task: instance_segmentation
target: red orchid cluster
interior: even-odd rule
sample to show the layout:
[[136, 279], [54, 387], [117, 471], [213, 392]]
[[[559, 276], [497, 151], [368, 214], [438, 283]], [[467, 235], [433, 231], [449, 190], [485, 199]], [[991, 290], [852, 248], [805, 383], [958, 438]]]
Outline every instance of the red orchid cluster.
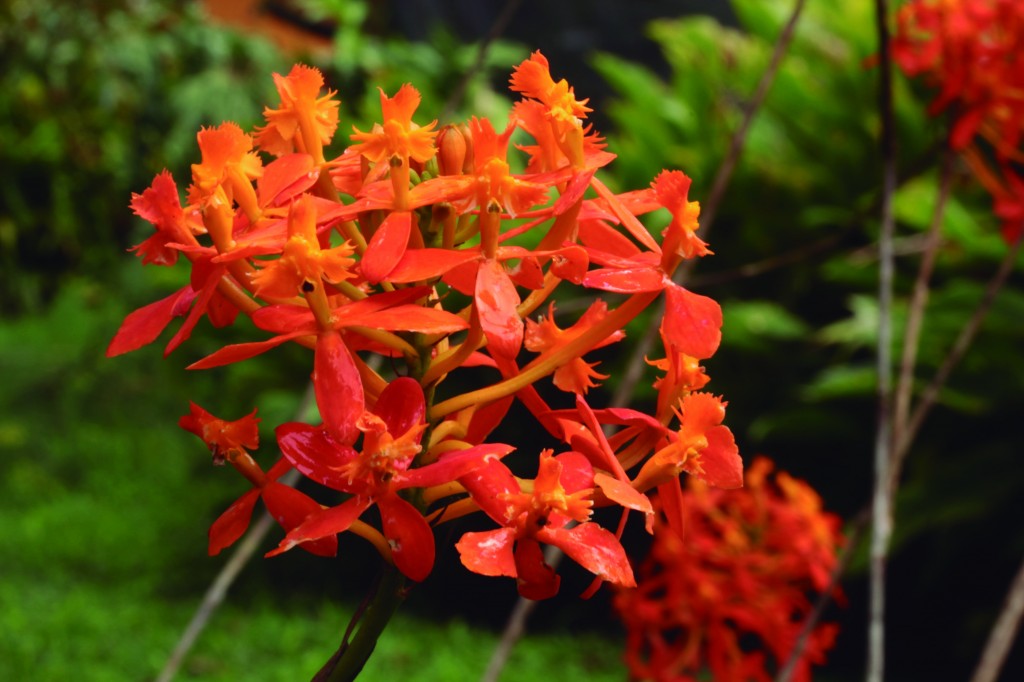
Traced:
[[[338, 126], [338, 101], [316, 69], [298, 65], [286, 76], [274, 75], [281, 105], [265, 111], [266, 125], [249, 134], [231, 122], [202, 130], [186, 204], [166, 171], [131, 204], [157, 231], [134, 249], [147, 265], [191, 264], [189, 285], [128, 315], [107, 351], [112, 357], [153, 342], [176, 316], [186, 318], [165, 348], [168, 353], [185, 341], [203, 316], [219, 328], [245, 314], [264, 337], [223, 347], [189, 367], [200, 370], [242, 361], [290, 341], [312, 349], [312, 378], [321, 424], [284, 423], [274, 431], [282, 457], [265, 472], [250, 454], [259, 446], [255, 413], [236, 421], [223, 421], [195, 405], [180, 425], [204, 440], [219, 463], [231, 463], [253, 486], [211, 526], [209, 550], [214, 555], [243, 535], [259, 498], [287, 532], [273, 556], [297, 546], [317, 554], [335, 554], [338, 534], [349, 530], [363, 537], [410, 580], [422, 581], [435, 563], [435, 526], [481, 510], [496, 528], [466, 533], [455, 543], [463, 563], [471, 572], [516, 578], [520, 593], [535, 600], [556, 594], [560, 578], [544, 563], [540, 544], [555, 545], [601, 580], [632, 587], [634, 576], [618, 536], [591, 519], [593, 508], [613, 505], [654, 518], [650, 492], [677, 492], [682, 471], [724, 488], [742, 485], [742, 465], [719, 398], [701, 390], [709, 380], [698, 363], [717, 351], [722, 314], [716, 302], [673, 283], [672, 274], [683, 260], [711, 253], [696, 234], [699, 205], [688, 198], [690, 180], [680, 171], [663, 171], [647, 189], [618, 194], [599, 181], [597, 172], [614, 158], [585, 121], [589, 109], [564, 80], [554, 81], [545, 58], [537, 52], [514, 69], [510, 89], [522, 95], [503, 129], [480, 117], [442, 128], [414, 122], [421, 96], [410, 84], [381, 97], [382, 121], [367, 131], [355, 130], [348, 147], [336, 156], [326, 153]], [[649, 362], [660, 371], [656, 412], [591, 407], [587, 392], [605, 378], [585, 356], [624, 337], [623, 328], [661, 295], [667, 308], [660, 327], [665, 357]], [[515, 447], [488, 439], [517, 398], [561, 449], [540, 451], [535, 470], [518, 476], [502, 460]], [[552, 293], [572, 288], [616, 294], [617, 306], [598, 299], [574, 322], [557, 321]], [[277, 481], [290, 468], [341, 494], [324, 504]], [[660, 244], [637, 217], [658, 209], [671, 215]], [[525, 155], [524, 172], [515, 172], [508, 145], [518, 130], [533, 142], [514, 146]], [[548, 377], [569, 399], [551, 406], [535, 387]], [[381, 356], [403, 376], [389, 378], [375, 369], [371, 357]], [[459, 392], [459, 374], [484, 387]]]
[[[1016, 0], [913, 0], [901, 8], [897, 18], [898, 26], [892, 45], [894, 59], [908, 76], [923, 75], [940, 90], [930, 109], [932, 115], [949, 108], [953, 119], [949, 143], [952, 149], [962, 153], [995, 202], [995, 212], [1003, 221], [1003, 236], [1009, 243], [1015, 241], [1024, 229], [1024, 179], [1018, 169], [1024, 157], [1020, 150], [1024, 128], [1024, 4]], [[987, 161], [975, 142], [984, 139], [992, 149], [993, 162]]]
[[[779, 471], [772, 475], [772, 461], [759, 456], [747, 470], [745, 489], [715, 490], [692, 478], [680, 496], [661, 496], [654, 543], [639, 573], [637, 589], [617, 591], [614, 603], [627, 629], [627, 662], [633, 678], [665, 682], [704, 679], [705, 668], [714, 680], [771, 680], [764, 656], [770, 655], [779, 667], [787, 660], [811, 606], [808, 595], [826, 590], [840, 539], [838, 517], [822, 511], [820, 498], [807, 484]], [[833, 623], [815, 627], [791, 679], [797, 682], [810, 681], [810, 665], [822, 663], [838, 629]]]

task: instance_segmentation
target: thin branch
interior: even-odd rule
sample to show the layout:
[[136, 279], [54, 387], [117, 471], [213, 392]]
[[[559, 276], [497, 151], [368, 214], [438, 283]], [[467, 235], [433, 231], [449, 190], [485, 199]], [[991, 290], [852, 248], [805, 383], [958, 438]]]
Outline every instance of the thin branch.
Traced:
[[[699, 234], [705, 239], [712, 226], [718, 210], [744, 147], [749, 129], [765, 98], [781, 65], [783, 56], [791, 43], [795, 34], [795, 30], [806, 0], [797, 0], [790, 15], [777, 40], [769, 63], [759, 82], [751, 99], [746, 108], [743, 119], [731, 139], [728, 151], [719, 168], [706, 201], [702, 203]], [[635, 346], [624, 373], [621, 377], [612, 401], [613, 406], [624, 406], [628, 404], [635, 388], [644, 371], [643, 358], [649, 354], [653, 346], [664, 310], [664, 302], [659, 300], [651, 323]], [[676, 283], [681, 284], [689, 278], [697, 259], [689, 259], [677, 270], [673, 278]]]
[[756, 114], [760, 109], [780, 68], [783, 57], [793, 38], [798, 21], [803, 10], [805, 0], [797, 0], [790, 16], [777, 39], [770, 61], [746, 107], [743, 119], [731, 138], [729, 148], [717, 173], [707, 199], [702, 205], [701, 236], [706, 237], [730, 182], [736, 165], [743, 150], [749, 129]]
[[500, 13], [493, 23], [487, 35], [478, 45], [474, 63], [464, 74], [445, 102], [440, 118], [443, 122], [450, 117], [463, 98], [469, 83], [483, 68], [487, 54], [493, 42], [502, 35], [521, 4], [523, 0], [507, 0]]
[[[514, 605], [498, 643], [493, 652], [480, 682], [498, 682], [502, 671], [508, 660], [514, 647], [526, 632], [526, 622], [536, 607], [538, 602], [519, 597]], [[565, 554], [556, 546], [550, 545], [545, 548], [544, 557], [544, 563], [556, 569]]]
[[870, 551], [870, 598], [868, 636], [868, 656], [866, 678], [868, 682], [881, 682], [884, 678], [885, 592], [885, 576], [887, 557], [892, 530], [892, 502], [889, 487], [892, 452], [891, 369], [892, 309], [894, 256], [893, 252], [894, 222], [892, 200], [896, 184], [896, 170], [891, 59], [887, 0], [875, 0], [877, 34], [879, 45], [879, 103], [881, 123], [880, 143], [883, 168], [879, 253], [879, 319], [877, 357], [878, 390], [877, 399], [877, 427], [874, 450], [875, 483], [872, 504], [872, 531]]
[[1005, 284], [1016, 263], [1021, 247], [1022, 239], [1018, 238], [1016, 242], [1008, 249], [996, 272], [987, 285], [986, 290], [973, 315], [963, 329], [932, 380], [922, 393], [918, 403], [913, 410], [907, 424], [895, 449], [893, 473], [898, 474], [912, 442], [953, 370], [963, 358], [980, 328], [998, 293]]
[[953, 172], [952, 152], [948, 147], [943, 156], [940, 174], [940, 183], [934, 210], [910, 303], [904, 336], [899, 377], [895, 394], [895, 411], [893, 429], [893, 440], [898, 443], [908, 423], [916, 360], [920, 341], [920, 333], [929, 296], [929, 285], [941, 239], [941, 229], [946, 203], [950, 190]]
[[980, 660], [970, 682], [995, 682], [1016, 637], [1024, 611], [1024, 562], [1020, 568], [1010, 587], [1002, 610], [991, 632]]
[[[906, 431], [898, 446], [894, 449], [892, 473], [895, 480], [924, 418], [952, 370], [965, 353], [993, 302], [995, 296], [1005, 283], [1016, 261], [1023, 240], [1018, 240], [1008, 251], [973, 316], [965, 325], [958, 340], [924, 394], [931, 398], [921, 401], [910, 420], [911, 428]], [[994, 682], [1012, 643], [1024, 610], [1024, 564], [1010, 588], [1003, 610], [994, 627], [972, 682]], [[825, 608], [831, 600], [835, 587], [849, 566], [853, 548], [858, 544], [871, 508], [866, 505], [854, 518], [848, 543], [830, 576], [828, 588], [819, 596], [814, 608], [803, 626], [788, 660], [776, 678], [776, 682], [788, 682], [805, 647], [808, 636], [817, 624]], [[891, 483], [890, 492], [895, 493], [895, 485]]]
[[796, 639], [787, 661], [777, 674], [774, 682], [789, 682], [802, 656], [808, 640], [834, 596], [842, 576], [848, 568], [869, 519], [869, 508], [865, 507], [852, 521], [850, 533], [846, 540], [846, 544], [829, 577], [829, 581], [818, 597], [811, 611], [808, 615]]

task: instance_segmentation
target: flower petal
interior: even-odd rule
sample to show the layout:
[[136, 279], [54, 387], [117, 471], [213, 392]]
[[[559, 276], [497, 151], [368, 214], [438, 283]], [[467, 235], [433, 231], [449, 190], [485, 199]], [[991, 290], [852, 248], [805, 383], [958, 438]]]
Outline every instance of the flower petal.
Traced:
[[258, 199], [260, 207], [282, 206], [302, 192], [310, 188], [318, 180], [319, 172], [315, 167], [313, 159], [308, 153], [293, 153], [282, 156], [265, 167], [263, 174], [258, 183]]
[[586, 522], [571, 528], [544, 528], [538, 534], [538, 539], [560, 548], [572, 559], [592, 573], [605, 580], [624, 587], [635, 587], [636, 584], [630, 564], [623, 548], [613, 533], [592, 522]]
[[[295, 489], [277, 482], [271, 482], [263, 488], [262, 497], [265, 505], [270, 513], [285, 530], [289, 531], [299, 526], [310, 516], [321, 511], [321, 505], [311, 498]], [[328, 536], [318, 540], [301, 543], [301, 548], [319, 556], [331, 557], [336, 555], [338, 545], [336, 536]]]
[[209, 537], [208, 552], [210, 556], [217, 555], [225, 548], [237, 541], [245, 532], [249, 526], [253, 510], [260, 493], [260, 489], [254, 488], [243, 495], [230, 505], [212, 525], [209, 530]]
[[538, 542], [530, 538], [521, 538], [516, 544], [514, 555], [516, 570], [518, 591], [521, 596], [527, 599], [536, 600], [548, 599], [556, 595], [560, 584], [560, 578], [550, 566], [545, 563], [543, 553]]
[[703, 475], [697, 475], [710, 485], [720, 488], [738, 488], [743, 486], [743, 470], [742, 461], [731, 430], [724, 426], [716, 426], [707, 430], [706, 435], [708, 445], [700, 454], [700, 465], [703, 470]]
[[337, 331], [331, 330], [319, 334], [315, 351], [313, 380], [317, 404], [325, 426], [344, 444], [353, 444], [360, 435], [355, 423], [365, 408], [363, 387], [357, 366], [350, 352]]
[[468, 570], [486, 576], [495, 576], [516, 577], [516, 570], [513, 552], [515, 535], [515, 530], [510, 528], [500, 528], [490, 531], [465, 533], [456, 544], [462, 563]]
[[627, 483], [603, 473], [599, 472], [594, 475], [594, 483], [604, 494], [610, 500], [624, 507], [640, 511], [646, 514], [653, 514], [653, 509], [650, 499], [645, 495], [637, 491]]
[[405, 575], [412, 580], [420, 582], [428, 576], [433, 567], [435, 555], [435, 545], [433, 532], [418, 510], [408, 502], [393, 493], [378, 500], [384, 535], [388, 540], [396, 567]]
[[486, 443], [468, 449], [446, 453], [433, 463], [395, 474], [395, 485], [400, 488], [413, 487], [428, 487], [454, 481], [460, 479], [490, 462], [498, 460], [514, 450], [514, 446], [498, 443]]
[[480, 324], [488, 341], [488, 348], [492, 355], [513, 359], [518, 353], [523, 342], [524, 328], [523, 322], [516, 308], [521, 301], [515, 287], [501, 263], [493, 259], [487, 259], [480, 264], [477, 274], [474, 297]]
[[411, 231], [412, 222], [411, 213], [406, 211], [397, 211], [389, 214], [376, 230], [368, 245], [360, 265], [362, 274], [370, 284], [375, 284], [387, 278], [406, 252]]
[[349, 445], [341, 442], [324, 428], [314, 427], [303, 423], [293, 422], [280, 425], [275, 431], [279, 447], [287, 460], [305, 476], [325, 486], [345, 492], [356, 492], [351, 486], [348, 476], [343, 470], [346, 464], [360, 455]]
[[337, 506], [326, 509], [308, 516], [302, 524], [288, 532], [277, 548], [264, 556], [269, 557], [278, 555], [291, 549], [301, 543], [315, 541], [334, 536], [348, 529], [352, 524], [372, 503], [368, 498], [354, 497]]
[[207, 369], [242, 361], [263, 353], [288, 341], [308, 334], [308, 332], [302, 331], [294, 333], [279, 335], [263, 341], [230, 345], [220, 349], [196, 362], [189, 365], [186, 369]]
[[605, 268], [589, 271], [583, 278], [583, 286], [618, 293], [635, 293], [661, 291], [665, 286], [665, 278], [662, 272], [654, 267], [646, 266], [638, 266], [631, 268]]
[[662, 323], [662, 332], [667, 339], [684, 353], [699, 359], [705, 359], [711, 357], [717, 349], [721, 340], [722, 313], [720, 305], [710, 298], [693, 293], [678, 285], [672, 284], [666, 288], [666, 303], [665, 316]]
[[398, 377], [386, 386], [380, 394], [372, 411], [385, 422], [388, 431], [392, 436], [397, 437], [408, 432], [414, 427], [424, 423], [426, 411], [424, 394], [419, 382], [409, 377]]
[[196, 296], [196, 292], [188, 285], [169, 296], [132, 312], [124, 320], [105, 352], [107, 357], [112, 357], [135, 350], [154, 341], [161, 333], [175, 316], [183, 315]]

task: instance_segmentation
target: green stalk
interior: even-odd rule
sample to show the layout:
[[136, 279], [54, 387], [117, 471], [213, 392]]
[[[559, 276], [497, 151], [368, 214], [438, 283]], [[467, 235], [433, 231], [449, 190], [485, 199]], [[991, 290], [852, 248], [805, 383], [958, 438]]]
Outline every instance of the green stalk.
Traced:
[[[393, 565], [385, 564], [382, 568], [374, 592], [368, 596], [368, 604], [355, 614], [340, 648], [314, 677], [312, 682], [351, 682], [359, 675], [372, 653], [381, 634], [407, 593], [405, 576]], [[353, 627], [358, 627], [354, 635], [349, 639]]]

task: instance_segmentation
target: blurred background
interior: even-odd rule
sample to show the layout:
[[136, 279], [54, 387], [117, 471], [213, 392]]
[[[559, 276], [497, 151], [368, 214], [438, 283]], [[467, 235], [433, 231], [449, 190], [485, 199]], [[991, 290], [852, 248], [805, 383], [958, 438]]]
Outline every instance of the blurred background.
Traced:
[[[184, 270], [143, 268], [125, 250], [149, 234], [127, 205], [165, 167], [186, 187], [200, 126], [233, 120], [249, 130], [276, 96], [271, 76], [301, 61], [319, 66], [342, 100], [338, 144], [351, 124], [366, 130], [379, 114], [378, 91], [411, 82], [424, 94], [417, 120], [459, 121], [472, 114], [507, 120], [510, 69], [538, 48], [594, 109], [593, 120], [618, 158], [604, 177], [617, 189], [643, 188], [663, 168], [680, 168], [695, 180], [691, 198], [703, 201], [792, 4], [785, 2], [596, 1], [292, 0], [225, 2], [3, 0], [0, 7], [0, 533], [0, 679], [144, 680], [155, 677], [224, 558], [206, 556], [206, 528], [245, 489], [240, 478], [212, 468], [202, 444], [176, 426], [190, 399], [225, 417], [259, 409], [266, 428], [293, 418], [310, 370], [303, 349], [287, 348], [224, 370], [189, 374], [182, 367], [242, 333], [203, 328], [166, 362], [154, 346], [108, 361], [103, 351], [126, 313], [183, 285]], [[757, 116], [708, 241], [716, 254], [698, 265], [688, 286], [723, 303], [724, 345], [707, 365], [712, 390], [729, 400], [728, 420], [747, 462], [760, 452], [819, 491], [828, 509], [850, 520], [868, 503], [872, 482], [879, 178], [872, 5], [866, 0], [808, 7], [769, 96]], [[1019, 263], [967, 357], [955, 373], [912, 450], [899, 496], [889, 590], [887, 666], [892, 680], [965, 679], [973, 667], [1024, 550], [1024, 442], [1019, 431], [1024, 412], [1024, 283]], [[250, 563], [182, 669], [181, 680], [308, 679], [330, 654], [377, 564], [364, 542], [346, 536], [336, 561], [295, 553]], [[516, 596], [513, 583], [470, 576], [452, 552], [442, 552], [435, 573], [413, 594], [366, 670], [366, 679], [477, 679]], [[949, 202], [917, 371], [922, 387], [938, 367], [1007, 249], [985, 194], [961, 167]], [[560, 598], [540, 605], [503, 679], [625, 680], [620, 627], [605, 594], [580, 602], [587, 578], [568, 569]], [[936, 195], [944, 123], [925, 114], [931, 92], [898, 76], [897, 337]], [[864, 676], [867, 553], [861, 547], [843, 583], [847, 604], [826, 614], [841, 626], [837, 645], [815, 679], [854, 680]], [[630, 357], [604, 357], [609, 396]], [[1024, 679], [1024, 652], [1018, 644], [1003, 679]], [[496, 32], [477, 69], [479, 42]], [[643, 385], [638, 405], [654, 395]]]

